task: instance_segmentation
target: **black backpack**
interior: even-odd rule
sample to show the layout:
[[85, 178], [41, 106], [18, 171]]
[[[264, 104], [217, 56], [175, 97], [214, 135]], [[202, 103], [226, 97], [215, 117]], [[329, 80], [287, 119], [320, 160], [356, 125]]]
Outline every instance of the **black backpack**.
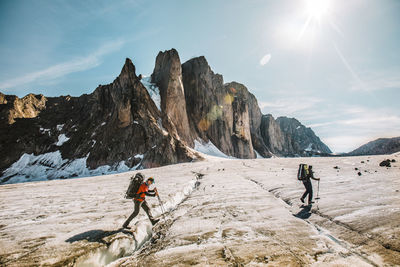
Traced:
[[309, 174], [309, 169], [307, 164], [299, 164], [299, 167], [297, 176], [298, 180], [305, 180]]
[[131, 199], [136, 197], [138, 191], [141, 184], [143, 183], [144, 179], [144, 175], [139, 172], [140, 173], [136, 173], [136, 175], [131, 177], [130, 183], [125, 195], [126, 200], [127, 199]]

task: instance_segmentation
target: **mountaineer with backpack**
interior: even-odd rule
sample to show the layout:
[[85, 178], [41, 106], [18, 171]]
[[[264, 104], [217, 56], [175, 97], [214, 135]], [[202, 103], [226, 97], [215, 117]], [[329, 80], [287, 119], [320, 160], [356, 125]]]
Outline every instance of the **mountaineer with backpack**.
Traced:
[[305, 164], [301, 164], [299, 166], [298, 175], [298, 179], [303, 181], [303, 185], [305, 186], [306, 191], [305, 191], [300, 199], [302, 203], [305, 203], [305, 199], [308, 194], [308, 204], [310, 205], [315, 202], [312, 201], [313, 195], [313, 190], [311, 180], [312, 179], [319, 181], [321, 179], [319, 178], [314, 178], [313, 174], [312, 167], [313, 166]]
[[122, 228], [131, 228], [128, 226], [132, 219], [136, 217], [139, 212], [141, 206], [148, 216], [150, 220], [153, 225], [157, 223], [160, 219], [154, 219], [152, 215], [149, 207], [145, 199], [145, 195], [154, 197], [158, 195], [157, 189], [149, 190], [149, 186], [154, 183], [154, 177], [149, 177], [144, 183], [144, 177], [142, 173], [137, 173], [133, 178], [132, 176], [131, 181], [125, 196], [125, 198], [129, 199], [133, 199], [134, 203], [134, 211], [124, 223]]

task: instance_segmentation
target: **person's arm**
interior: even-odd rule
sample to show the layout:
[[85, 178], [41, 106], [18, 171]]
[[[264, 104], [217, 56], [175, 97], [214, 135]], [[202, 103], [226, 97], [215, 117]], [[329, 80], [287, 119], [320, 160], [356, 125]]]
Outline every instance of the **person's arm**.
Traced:
[[316, 178], [314, 177], [314, 173], [315, 172], [311, 171], [310, 176], [311, 179], [316, 180], [320, 180], [320, 178]]
[[315, 178], [313, 174], [313, 171], [311, 174], [311, 178], [314, 180], [320, 180], [320, 178]]
[[145, 195], [148, 196], [152, 196], [152, 197], [156, 196], [156, 192], [153, 190], [147, 190], [149, 191], [145, 192]]

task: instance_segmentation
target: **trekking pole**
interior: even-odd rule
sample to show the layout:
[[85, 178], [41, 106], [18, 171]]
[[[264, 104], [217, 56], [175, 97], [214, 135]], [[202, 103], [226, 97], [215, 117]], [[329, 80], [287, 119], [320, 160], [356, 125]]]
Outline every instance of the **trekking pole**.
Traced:
[[158, 190], [156, 189], [155, 188], [157, 197], [158, 198], [161, 210], [164, 220], [166, 220], [165, 215], [166, 210], [165, 209], [162, 202], [160, 197], [158, 193]]
[[318, 187], [316, 200], [317, 200], [321, 199], [319, 197], [319, 190], [320, 180], [318, 180]]

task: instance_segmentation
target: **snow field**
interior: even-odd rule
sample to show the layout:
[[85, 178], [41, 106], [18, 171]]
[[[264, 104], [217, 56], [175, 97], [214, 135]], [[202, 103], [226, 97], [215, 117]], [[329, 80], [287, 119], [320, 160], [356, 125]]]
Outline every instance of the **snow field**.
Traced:
[[[74, 266], [78, 267], [93, 266], [104, 266], [117, 260], [117, 259], [131, 255], [142, 247], [152, 236], [153, 232], [151, 224], [145, 221], [140, 221], [133, 227], [134, 231], [122, 230], [125, 235], [120, 234], [116, 238], [109, 246], [100, 248], [95, 251], [81, 257], [75, 262]], [[182, 191], [179, 191], [167, 200], [163, 205], [166, 213], [167, 213], [175, 209], [185, 198], [191, 194], [196, 185], [196, 179], [193, 179], [184, 187]], [[159, 205], [157, 208], [153, 208], [152, 211], [153, 216], [157, 217], [166, 216], [169, 214], [162, 214], [161, 208]]]
[[[333, 158], [313, 158], [222, 161], [213, 160], [200, 172], [205, 174], [199, 190], [194, 192], [175, 212], [176, 216], [165, 237], [157, 243], [150, 246], [145, 252], [126, 259], [113, 266], [137, 266], [138, 264], [152, 266], [229, 266], [234, 265], [257, 266], [396, 266], [400, 258], [395, 242], [392, 249], [385, 248], [378, 236], [384, 234], [394, 228], [393, 236], [399, 235], [398, 216], [397, 209], [400, 205], [398, 192], [399, 186], [399, 166], [389, 169], [379, 167], [380, 160], [386, 156], [375, 157]], [[322, 177], [319, 195], [321, 199], [309, 210], [309, 216], [302, 218], [301, 213], [306, 208], [301, 208], [300, 197], [304, 191], [304, 185], [296, 180], [298, 163], [307, 163], [313, 165], [317, 177]], [[327, 213], [337, 210], [337, 218], [332, 217], [320, 208], [325, 206]], [[355, 169], [368, 170], [360, 177]], [[378, 216], [383, 224], [374, 228]], [[317, 184], [314, 180], [314, 198], [317, 194]], [[388, 244], [395, 241], [395, 237], [384, 241]], [[370, 192], [374, 192], [375, 198], [369, 199]], [[339, 173], [332, 167], [340, 165]], [[380, 215], [386, 210], [385, 220]], [[341, 195], [349, 200], [340, 201]], [[372, 227], [367, 230], [362, 228], [367, 225]], [[369, 160], [367, 165], [360, 162]], [[364, 191], [360, 192], [360, 183]], [[347, 221], [339, 221], [344, 217]], [[352, 226], [346, 225], [350, 221]], [[362, 203], [370, 206], [365, 207]]]
[[[137, 227], [132, 233], [123, 231], [119, 228], [133, 210], [132, 202], [123, 198], [132, 172], [69, 180], [58, 180], [0, 186], [0, 263], [9, 266], [27, 266], [49, 264], [67, 265], [72, 263], [95, 266], [103, 266], [111, 261], [110, 266], [149, 266], [230, 266], [234, 265], [255, 266], [396, 266], [400, 261], [400, 209], [400, 154], [390, 156], [335, 158], [316, 158], [233, 160], [210, 157], [207, 161], [174, 165], [141, 171], [147, 176], [153, 176], [165, 207], [170, 212], [166, 222], [153, 230], [145, 213], [141, 211], [131, 224]], [[302, 206], [299, 199], [304, 190], [302, 183], [296, 180], [298, 163], [312, 164], [316, 177], [321, 177], [319, 195], [321, 199], [308, 210]], [[148, 198], [153, 214], [159, 216], [161, 212], [157, 198]], [[379, 168], [379, 162], [387, 158], [397, 159], [392, 168]], [[317, 196], [317, 182], [313, 180], [314, 196]], [[204, 174], [197, 182], [195, 176], [199, 173]]]
[[[103, 243], [113, 243], [109, 241], [105, 242], [103, 237], [115, 232], [120, 228], [125, 220], [133, 211], [133, 202], [123, 198], [131, 176], [133, 172], [128, 173], [68, 180], [58, 180], [7, 185], [0, 186], [0, 204], [2, 208], [0, 212], [0, 255], [7, 255], [7, 263], [11, 266], [29, 266], [33, 262], [44, 262], [52, 264], [65, 260], [67, 254], [72, 254], [76, 259], [90, 253], [101, 259], [100, 253], [92, 252], [97, 250], [106, 253], [112, 253], [103, 249]], [[156, 171], [143, 170], [144, 175], [155, 177], [157, 186], [166, 209], [171, 210], [192, 191], [196, 180], [194, 174], [187, 170], [183, 172], [177, 170], [161, 175], [164, 169], [160, 168]], [[134, 246], [139, 248], [151, 235], [151, 231], [145, 230], [152, 225], [142, 210], [131, 224], [138, 223]], [[156, 197], [147, 199], [155, 216], [160, 215], [159, 205]], [[31, 244], [39, 249], [32, 251], [31, 247], [24, 244]], [[169, 187], [169, 181], [173, 183], [175, 187]], [[169, 177], [169, 173], [175, 173], [174, 177]]]

